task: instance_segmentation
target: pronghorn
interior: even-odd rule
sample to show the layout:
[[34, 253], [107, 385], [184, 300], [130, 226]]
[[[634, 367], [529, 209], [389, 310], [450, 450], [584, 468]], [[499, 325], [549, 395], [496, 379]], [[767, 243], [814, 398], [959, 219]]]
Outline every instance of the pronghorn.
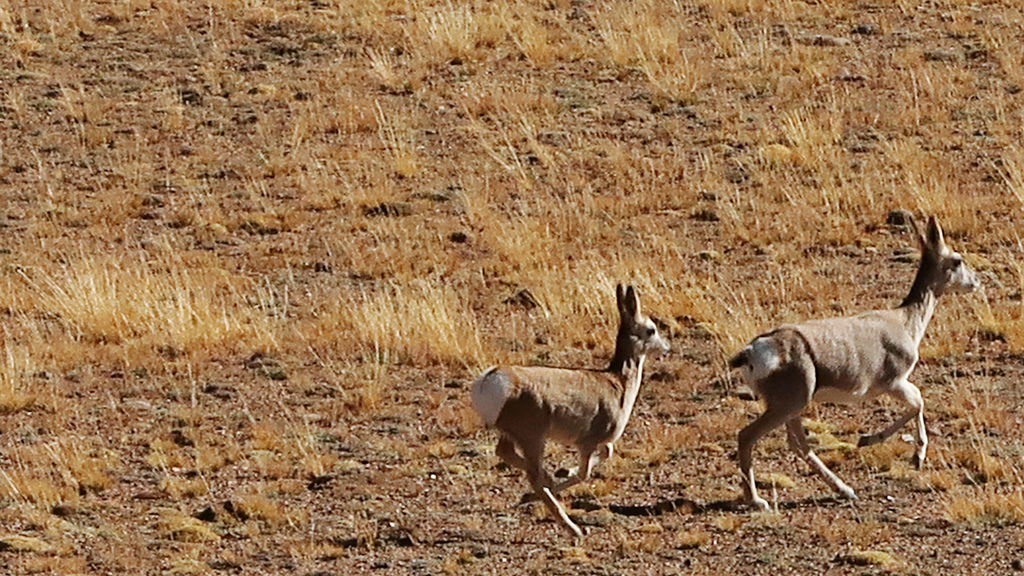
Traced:
[[[599, 460], [612, 456], [614, 442], [621, 436], [633, 410], [640, 389], [645, 358], [649, 353], [666, 352], [669, 347], [650, 318], [642, 314], [639, 300], [632, 285], [625, 289], [619, 284], [616, 291], [620, 322], [614, 355], [608, 367], [603, 370], [521, 366], [500, 366], [489, 369], [478, 378], [471, 388], [472, 405], [486, 426], [499, 429], [496, 454], [510, 466], [524, 470], [536, 497], [543, 501], [552, 514], [578, 538], [583, 533], [554, 497], [555, 493], [587, 480], [593, 467]], [[578, 449], [578, 466], [569, 471], [568, 476], [555, 485], [541, 463], [548, 436]]]
[[924, 237], [912, 220], [912, 227], [920, 242], [921, 259], [913, 285], [900, 306], [894, 309], [870, 311], [854, 316], [810, 321], [802, 324], [785, 325], [757, 337], [729, 361], [732, 368], [742, 367], [743, 379], [756, 395], [764, 399], [765, 412], [738, 433], [738, 457], [746, 502], [760, 510], [769, 510], [769, 504], [757, 494], [752, 466], [752, 449], [762, 436], [785, 423], [789, 446], [806, 461], [833, 489], [846, 498], [856, 499], [854, 491], [827, 468], [809, 447], [799, 413], [812, 400], [855, 404], [885, 393], [899, 400], [909, 409], [884, 430], [860, 437], [859, 446], [873, 445], [890, 437], [909, 421], [916, 418], [916, 448], [911, 462], [918, 468], [924, 462], [927, 443], [921, 392], [907, 379], [918, 361], [918, 349], [939, 297], [948, 292], [969, 292], [979, 287], [975, 272], [965, 264], [961, 255], [947, 248], [939, 222], [931, 216]]

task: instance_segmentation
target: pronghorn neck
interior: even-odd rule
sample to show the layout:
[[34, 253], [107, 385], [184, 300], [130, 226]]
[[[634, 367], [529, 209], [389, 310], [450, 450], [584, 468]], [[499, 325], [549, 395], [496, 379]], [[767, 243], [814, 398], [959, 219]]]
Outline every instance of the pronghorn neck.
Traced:
[[630, 417], [638, 397], [642, 381], [644, 364], [646, 355], [640, 355], [626, 363], [627, 368], [620, 373], [624, 380], [624, 386], [621, 401], [622, 417], [617, 424], [613, 440], [617, 439], [622, 433]]
[[934, 286], [934, 279], [936, 263], [926, 254], [924, 254], [913, 284], [908, 294], [900, 305], [900, 309], [904, 311], [906, 329], [916, 344], [920, 344], [926, 329], [933, 315], [938, 299]]
[[918, 346], [923, 338], [926, 329], [934, 313], [938, 298], [931, 290], [927, 290], [919, 298], [909, 302], [905, 302], [900, 309], [904, 311], [905, 325], [907, 332]]
[[628, 333], [624, 329], [620, 329], [616, 342], [614, 354], [606, 371], [626, 378], [632, 370], [632, 366], [637, 364], [638, 361], [642, 363], [638, 356], [635, 352]]

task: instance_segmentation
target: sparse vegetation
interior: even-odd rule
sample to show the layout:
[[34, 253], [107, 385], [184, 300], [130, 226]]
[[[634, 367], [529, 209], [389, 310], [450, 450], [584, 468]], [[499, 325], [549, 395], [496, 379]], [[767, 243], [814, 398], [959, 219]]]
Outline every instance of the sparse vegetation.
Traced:
[[[1006, 573], [1024, 545], [999, 530], [1021, 523], [1024, 432], [1018, 416], [1024, 372], [1024, 120], [1024, 12], [1013, 2], [842, 3], [781, 0], [485, 1], [36, 2], [0, 0], [0, 562], [9, 573], [539, 573], [604, 569], [629, 574], [684, 563], [694, 573], [851, 571]], [[944, 303], [931, 325], [914, 378], [923, 391], [932, 441], [925, 471], [905, 465], [913, 445], [899, 437], [863, 450], [852, 444], [901, 410], [892, 401], [859, 408], [812, 407], [805, 416], [821, 457], [862, 495], [854, 506], [819, 500], [823, 487], [789, 458], [781, 433], [766, 438], [757, 457], [776, 512], [754, 516], [730, 509], [736, 488], [735, 435], [759, 410], [730, 394], [724, 359], [761, 330], [787, 322], [894, 305], [903, 297], [917, 254], [898, 210], [935, 214], [984, 282], [981, 293]], [[633, 420], [597, 478], [565, 494], [590, 535], [571, 547], [539, 508], [514, 506], [525, 486], [497, 465], [492, 442], [467, 406], [467, 385], [482, 368], [498, 363], [601, 367], [609, 358], [614, 316], [608, 296], [617, 282], [635, 284], [674, 352], [651, 362]], [[549, 460], [571, 466], [572, 456], [554, 449]]]

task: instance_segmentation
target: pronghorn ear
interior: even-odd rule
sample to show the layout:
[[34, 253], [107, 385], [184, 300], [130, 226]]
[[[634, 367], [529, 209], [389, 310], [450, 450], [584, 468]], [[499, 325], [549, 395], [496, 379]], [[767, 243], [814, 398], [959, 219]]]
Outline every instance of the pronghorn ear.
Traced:
[[617, 309], [621, 315], [625, 315], [624, 303], [625, 299], [625, 290], [622, 284], [617, 284], [616, 289], [617, 305]]
[[628, 286], [623, 301], [623, 312], [633, 317], [639, 316], [641, 309], [639, 299], [633, 286]]
[[939, 248], [944, 246], [944, 237], [943, 232], [937, 220], [934, 216], [930, 216], [928, 223], [927, 232], [927, 237], [926, 237], [928, 245], [934, 248]]
[[908, 214], [908, 220], [914, 235], [917, 239], [919, 244], [920, 250], [923, 252], [927, 250], [928, 246], [927, 241], [925, 237], [921, 232], [916, 220], [914, 217]]

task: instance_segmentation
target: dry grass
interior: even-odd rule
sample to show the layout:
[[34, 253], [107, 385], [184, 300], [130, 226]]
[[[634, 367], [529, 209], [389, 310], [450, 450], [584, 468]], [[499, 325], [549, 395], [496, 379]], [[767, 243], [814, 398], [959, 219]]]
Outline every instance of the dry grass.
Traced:
[[[866, 12], [845, 3], [737, 0], [570, 2], [410, 0], [285, 2], [0, 2], [0, 521], [9, 531], [0, 560], [13, 573], [363, 572], [383, 566], [392, 571], [542, 573], [562, 565], [628, 573], [684, 561], [697, 572], [809, 572], [841, 558], [857, 570], [939, 570], [928, 550], [961, 547], [973, 571], [1005, 572], [1007, 551], [971, 547], [1018, 518], [1024, 444], [1018, 417], [1024, 326], [1022, 243], [1024, 176], [1021, 10], [1012, 3], [881, 4]], [[925, 471], [909, 468], [910, 443], [898, 438], [863, 450], [853, 447], [857, 435], [882, 425], [898, 411], [896, 404], [814, 409], [814, 448], [863, 496], [855, 508], [816, 502], [826, 488], [771, 435], [757, 456], [780, 511], [760, 517], [708, 509], [641, 519], [612, 513], [607, 506], [656, 504], [681, 497], [709, 505], [736, 498], [735, 434], [759, 409], [729, 396], [724, 360], [753, 336], [779, 323], [890, 306], [900, 301], [914, 276], [914, 238], [886, 219], [897, 208], [940, 216], [950, 241], [983, 276], [979, 295], [944, 298], [922, 347], [915, 382], [922, 385], [932, 439]], [[601, 367], [613, 350], [615, 283], [632, 282], [673, 343], [673, 354], [654, 360], [634, 418], [611, 460], [566, 498], [596, 502], [590, 536], [575, 547], [559, 544], [543, 507], [515, 508], [523, 480], [500, 466], [465, 397], [476, 372], [500, 361]], [[904, 516], [939, 528], [904, 547]]]

